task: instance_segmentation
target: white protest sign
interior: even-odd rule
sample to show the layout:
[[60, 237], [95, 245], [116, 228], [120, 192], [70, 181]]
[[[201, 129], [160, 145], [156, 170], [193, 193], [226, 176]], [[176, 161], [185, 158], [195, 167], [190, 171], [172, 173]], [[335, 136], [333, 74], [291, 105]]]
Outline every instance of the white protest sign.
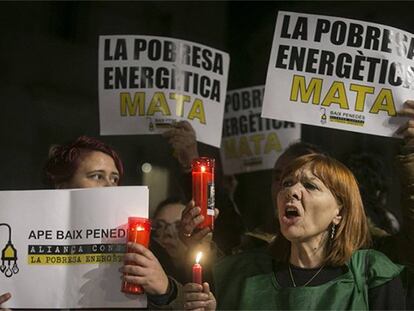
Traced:
[[406, 119], [395, 116], [404, 101], [414, 98], [414, 36], [407, 32], [388, 26], [348, 19], [299, 13], [279, 12], [277, 19], [266, 84], [262, 116], [277, 119], [384, 136], [394, 136], [395, 131]]
[[226, 102], [223, 126], [223, 132], [222, 147], [220, 150], [224, 173], [227, 175], [269, 169], [273, 168], [275, 161], [278, 157], [288, 146], [292, 142], [300, 139], [300, 125], [292, 122], [282, 121], [267, 119], [261, 117], [262, 102], [264, 90], [264, 85], [228, 91], [226, 98]]
[[127, 35], [99, 36], [99, 87], [100, 131], [102, 135], [145, 134], [157, 134], [170, 127], [172, 123], [182, 120], [188, 120], [196, 132], [199, 141], [216, 147], [220, 146], [229, 63], [229, 54], [210, 47], [192, 42], [164, 37]]
[[19, 308], [110, 308], [147, 307], [146, 295], [126, 295], [121, 292], [121, 275], [118, 269], [122, 266], [125, 250], [127, 217], [134, 216], [148, 218], [148, 187], [130, 187], [110, 187], [89, 189], [67, 190], [0, 191], [0, 249], [3, 253], [0, 272], [0, 293], [11, 292], [12, 298], [2, 307]]

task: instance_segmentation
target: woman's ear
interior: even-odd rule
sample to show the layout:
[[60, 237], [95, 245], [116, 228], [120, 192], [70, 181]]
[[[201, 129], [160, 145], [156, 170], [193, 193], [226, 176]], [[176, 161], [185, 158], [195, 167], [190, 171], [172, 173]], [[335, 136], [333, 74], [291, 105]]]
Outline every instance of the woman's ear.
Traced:
[[332, 221], [334, 225], [338, 225], [342, 219], [342, 216], [338, 214], [338, 215], [335, 216]]

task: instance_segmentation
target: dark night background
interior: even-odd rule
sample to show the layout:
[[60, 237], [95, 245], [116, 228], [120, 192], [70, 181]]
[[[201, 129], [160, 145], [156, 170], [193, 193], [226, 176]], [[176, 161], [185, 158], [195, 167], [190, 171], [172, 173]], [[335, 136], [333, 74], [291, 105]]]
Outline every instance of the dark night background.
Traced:
[[[139, 185], [145, 181], [140, 164], [147, 162], [167, 173], [151, 178], [151, 206], [163, 196], [179, 191], [176, 178], [179, 170], [169, 146], [161, 136], [99, 136], [98, 91], [98, 36], [116, 34], [151, 35], [172, 37], [196, 42], [229, 52], [231, 58], [228, 88], [232, 89], [264, 84], [278, 9], [282, 10], [344, 17], [385, 24], [414, 33], [414, 2], [343, 1], [302, 2], [294, 1], [272, 2], [227, 1], [213, 2], [137, 1], [59, 2], [0, 2], [0, 107], [1, 167], [0, 190], [40, 189], [45, 187], [42, 183], [42, 170], [50, 145], [67, 141], [81, 134], [96, 136], [109, 143], [120, 152], [126, 167], [125, 185]], [[394, 156], [398, 150], [399, 140], [309, 126], [302, 126], [303, 140], [320, 145], [340, 159], [345, 160], [348, 153], [359, 150], [376, 152], [385, 158], [389, 175], [389, 181], [393, 186], [389, 199], [393, 206], [398, 206], [398, 182], [392, 162]], [[270, 194], [270, 171], [238, 175], [237, 201], [249, 226], [259, 224], [264, 214], [262, 207], [271, 205]], [[218, 156], [218, 149], [200, 144], [201, 152]]]

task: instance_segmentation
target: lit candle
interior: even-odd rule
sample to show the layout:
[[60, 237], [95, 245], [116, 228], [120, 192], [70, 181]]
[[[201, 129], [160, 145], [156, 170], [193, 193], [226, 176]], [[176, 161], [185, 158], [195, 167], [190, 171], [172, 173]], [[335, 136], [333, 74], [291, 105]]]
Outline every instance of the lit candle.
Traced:
[[201, 209], [201, 215], [203, 215], [204, 219], [203, 223], [199, 224], [198, 227], [200, 229], [208, 227], [212, 230], [214, 229], [214, 209], [215, 203], [214, 168], [215, 160], [210, 158], [203, 157], [192, 160], [192, 185], [193, 199], [195, 203], [195, 206], [199, 206]]
[[[148, 248], [150, 238], [151, 226], [151, 221], [145, 218], [135, 217], [128, 217], [128, 233], [127, 237], [129, 242], [133, 242], [144, 246]], [[121, 291], [126, 293], [133, 294], [143, 294], [144, 290], [141, 285], [134, 284], [123, 281], [122, 283], [122, 287]], [[132, 252], [132, 250], [128, 248], [127, 252]], [[133, 264], [129, 262], [125, 264]]]
[[196, 257], [196, 261], [192, 268], [192, 275], [193, 283], [202, 284], [202, 267], [200, 263], [199, 263], [202, 256], [202, 252], [198, 252], [197, 256]]

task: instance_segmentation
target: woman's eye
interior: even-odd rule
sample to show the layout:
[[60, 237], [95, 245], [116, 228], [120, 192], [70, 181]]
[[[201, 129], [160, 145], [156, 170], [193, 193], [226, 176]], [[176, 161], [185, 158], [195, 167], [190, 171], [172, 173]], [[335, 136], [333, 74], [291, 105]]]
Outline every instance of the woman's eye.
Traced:
[[111, 182], [116, 185], [118, 185], [119, 179], [119, 177], [118, 176], [114, 176], [111, 178]]
[[306, 189], [313, 190], [317, 190], [318, 188], [317, 186], [311, 183], [307, 182], [305, 182], [304, 185]]
[[104, 177], [100, 174], [93, 174], [88, 177], [91, 179], [96, 180], [100, 180]]
[[283, 180], [282, 183], [282, 187], [288, 187], [292, 186], [293, 183], [292, 180]]

